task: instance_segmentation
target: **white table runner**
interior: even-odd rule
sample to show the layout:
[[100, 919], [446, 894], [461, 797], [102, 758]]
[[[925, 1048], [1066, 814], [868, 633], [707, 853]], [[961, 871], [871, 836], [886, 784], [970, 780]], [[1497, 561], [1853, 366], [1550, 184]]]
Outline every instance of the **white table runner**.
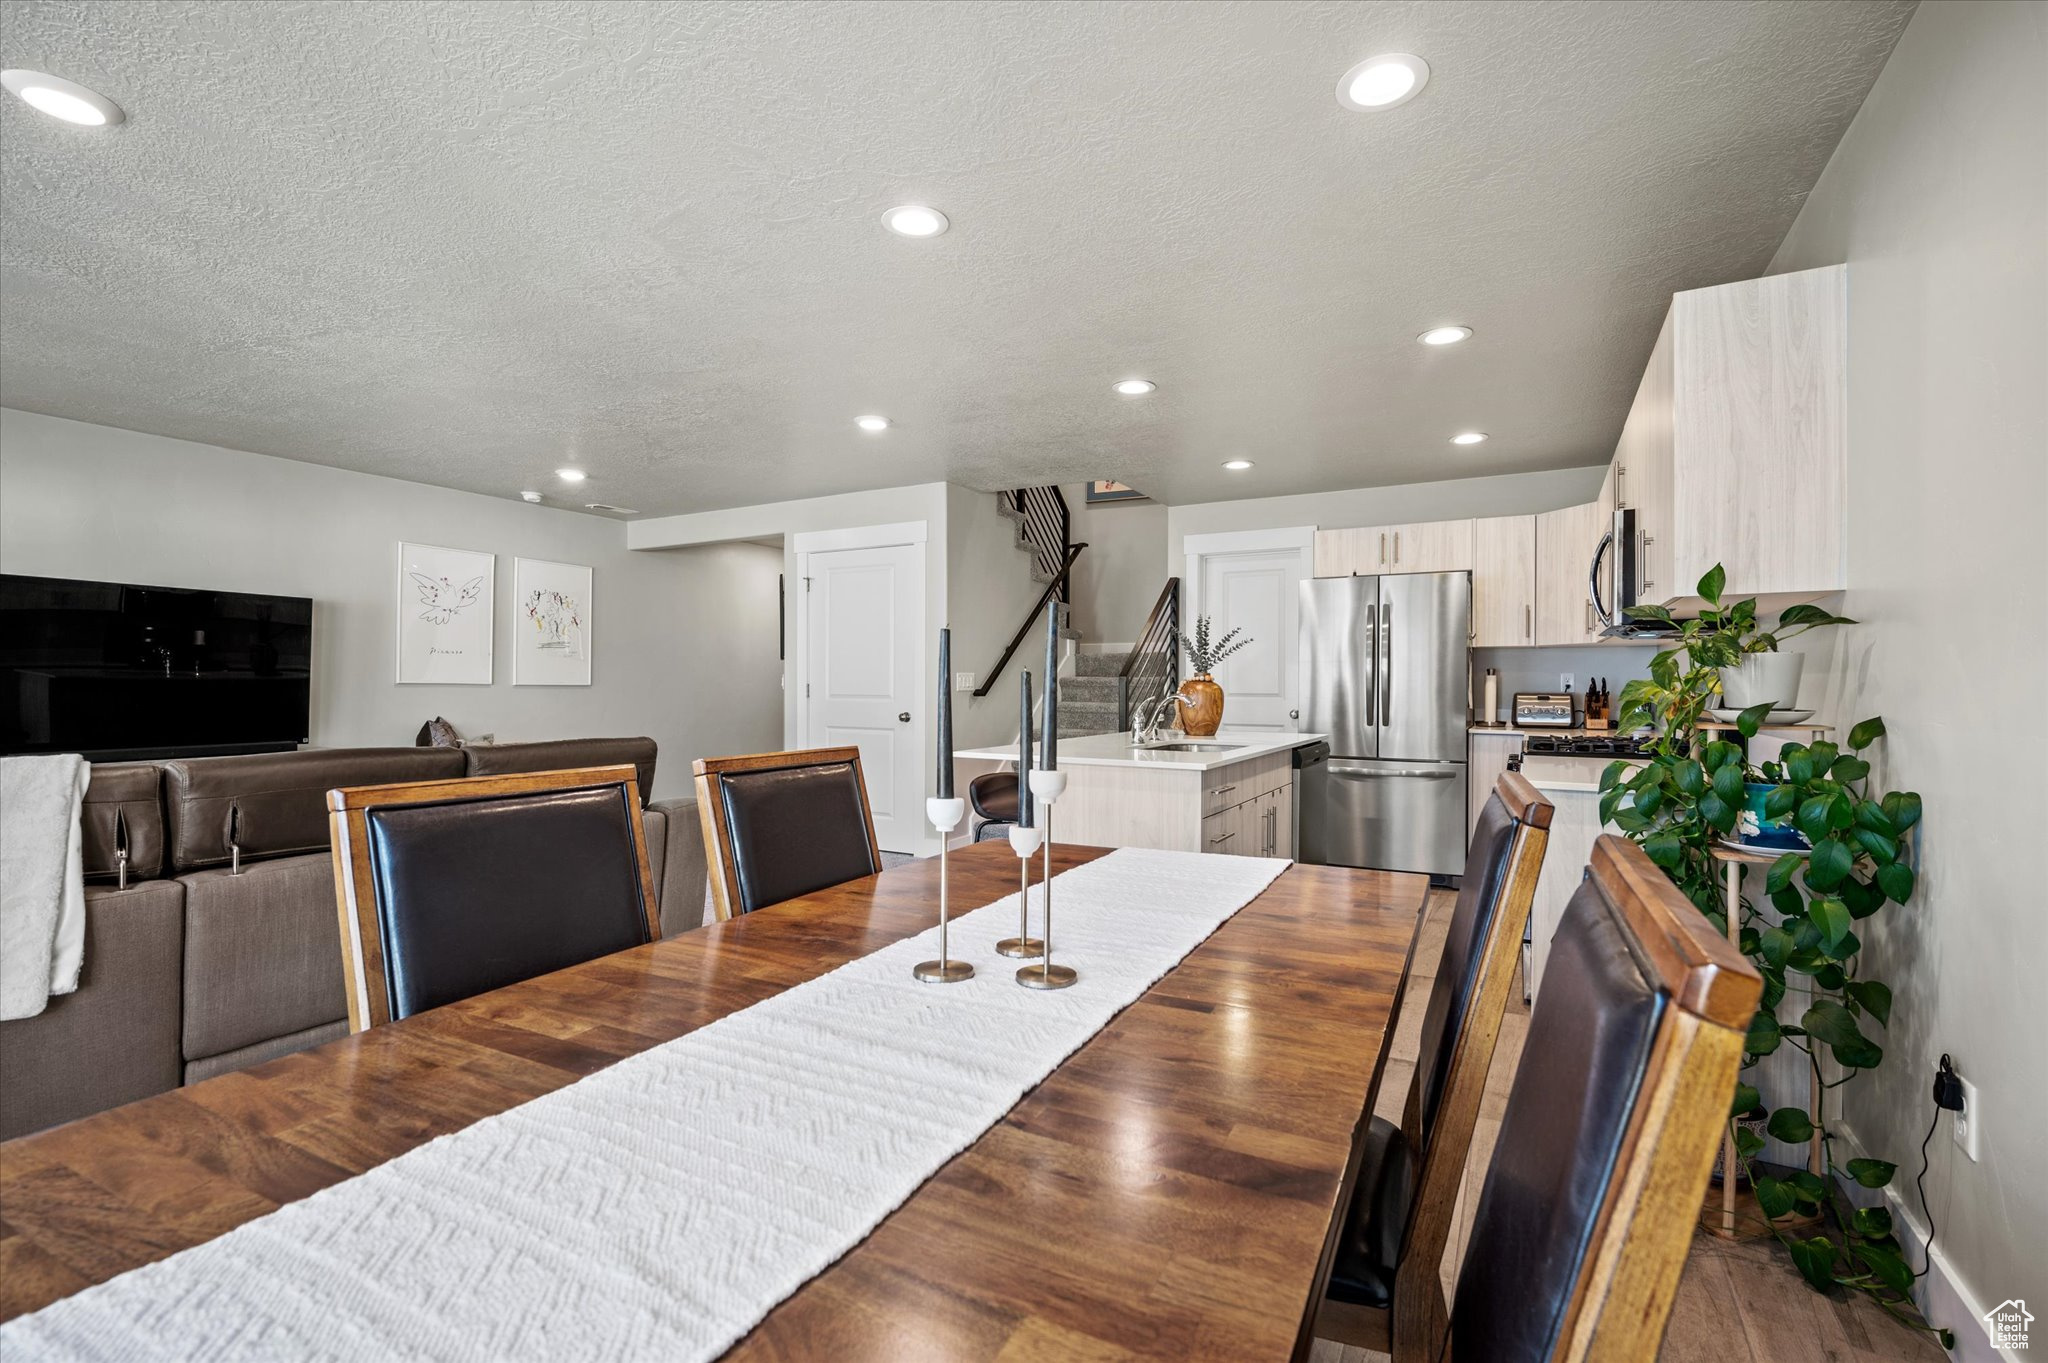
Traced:
[[976, 965], [974, 980], [945, 986], [913, 981], [910, 966], [936, 954], [936, 926], [520, 1107], [485, 1119], [214, 1239], [0, 1326], [0, 1354], [10, 1360], [547, 1359], [715, 1359], [784, 1299], [847, 1252], [930, 1177], [1286, 868], [1281, 860], [1122, 849], [1055, 877], [1054, 959], [1079, 969], [1080, 982], [1065, 991], [1024, 990], [992, 946], [1017, 926], [1015, 894], [954, 920], [952, 953]]

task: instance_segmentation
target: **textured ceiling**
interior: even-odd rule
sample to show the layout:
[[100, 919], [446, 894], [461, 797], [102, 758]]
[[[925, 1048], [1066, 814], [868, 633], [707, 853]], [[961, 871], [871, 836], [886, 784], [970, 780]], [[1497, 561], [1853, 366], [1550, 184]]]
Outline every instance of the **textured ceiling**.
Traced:
[[[1176, 503], [1591, 464], [1614, 442], [1666, 301], [1673, 291], [1757, 274], [1765, 266], [1912, 12], [1909, 3], [9, 3], [0, 8], [0, 64], [45, 69], [104, 92], [129, 115], [98, 133], [0, 99], [0, 400], [14, 407], [512, 497], [612, 502], [652, 515], [944, 478], [980, 487], [1114, 477]], [[1378, 51], [1425, 55], [1435, 76], [1419, 99], [1389, 114], [1350, 114], [1332, 97], [1338, 75]], [[879, 214], [896, 202], [932, 202], [953, 217], [948, 235], [913, 242], [885, 233]], [[1412, 338], [1435, 323], [1464, 323], [1475, 339], [1430, 351]], [[1156, 397], [1124, 401], [1108, 385], [1134, 373], [1161, 385]], [[547, 474], [566, 460], [591, 470], [581, 496]], [[897, 424], [863, 435], [851, 417], [881, 411]], [[1445, 442], [1479, 428], [1494, 438], [1475, 450]]]

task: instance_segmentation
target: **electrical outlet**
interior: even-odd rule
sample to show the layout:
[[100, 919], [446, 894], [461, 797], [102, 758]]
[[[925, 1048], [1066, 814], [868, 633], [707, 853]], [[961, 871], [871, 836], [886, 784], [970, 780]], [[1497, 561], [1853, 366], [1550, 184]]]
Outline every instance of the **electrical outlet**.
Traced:
[[1560, 690], [1564, 692], [1572, 692], [1575, 687], [1575, 673], [1562, 673], [1560, 680]]
[[975, 674], [971, 672], [957, 672], [955, 678], [955, 690], [961, 692], [968, 692], [973, 690], [976, 684]]
[[1963, 1096], [1963, 1108], [1953, 1113], [1952, 1135], [1954, 1142], [1973, 1163], [1980, 1160], [1981, 1126], [1984, 1115], [1980, 1106], [1976, 1087], [1969, 1079], [1958, 1076]]

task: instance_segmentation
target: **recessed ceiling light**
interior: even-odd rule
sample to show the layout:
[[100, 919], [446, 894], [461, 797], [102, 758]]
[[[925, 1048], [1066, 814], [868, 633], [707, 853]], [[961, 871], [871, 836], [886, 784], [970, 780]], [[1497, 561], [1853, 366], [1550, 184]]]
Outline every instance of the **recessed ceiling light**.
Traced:
[[1473, 333], [1471, 328], [1463, 326], [1444, 326], [1430, 329], [1419, 335], [1418, 340], [1423, 344], [1431, 346], [1443, 346], [1455, 344], [1471, 337]]
[[41, 112], [63, 121], [84, 126], [109, 126], [124, 121], [123, 111], [110, 100], [83, 86], [61, 78], [26, 69], [0, 70], [0, 86]]
[[1420, 92], [1429, 79], [1429, 66], [1420, 57], [1406, 53], [1389, 53], [1368, 58], [1348, 70], [1337, 85], [1336, 96], [1341, 106], [1353, 111], [1382, 111], [1394, 108], [1411, 100]]
[[522, 500], [528, 503], [539, 503], [543, 500], [543, 496], [539, 491], [533, 490], [522, 490], [519, 495], [521, 496]]
[[890, 230], [907, 237], [926, 238], [941, 234], [948, 230], [950, 223], [946, 215], [936, 209], [920, 205], [904, 205], [890, 209], [884, 216], [884, 223]]
[[1113, 385], [1113, 389], [1117, 394], [1128, 397], [1144, 396], [1156, 391], [1156, 383], [1143, 379], [1132, 378], [1120, 381]]
[[862, 430], [871, 433], [880, 432], [887, 429], [891, 424], [887, 418], [879, 415], [863, 415], [855, 418], [856, 425]]
[[1478, 432], [1465, 432], [1452, 437], [1451, 443], [1458, 445], [1475, 445], [1488, 439], [1487, 433]]
[[566, 482], [573, 483], [581, 483], [588, 477], [587, 472], [581, 469], [570, 467], [564, 467], [555, 470], [557, 477]]
[[1242, 459], [1233, 459], [1223, 463], [1222, 467], [1227, 470], [1236, 471], [1248, 470], [1253, 467], [1253, 461]]

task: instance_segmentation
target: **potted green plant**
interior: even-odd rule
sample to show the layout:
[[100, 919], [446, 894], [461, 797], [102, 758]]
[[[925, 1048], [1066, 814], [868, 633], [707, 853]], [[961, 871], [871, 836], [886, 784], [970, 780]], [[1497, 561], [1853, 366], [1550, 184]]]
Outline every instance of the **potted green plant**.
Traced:
[[1193, 638], [1184, 633], [1180, 637], [1192, 674], [1179, 688], [1179, 692], [1189, 702], [1181, 707], [1182, 730], [1190, 736], [1210, 736], [1216, 733], [1221, 721], [1225, 700], [1224, 691], [1211, 675], [1216, 665], [1252, 642], [1250, 637], [1240, 638], [1241, 628], [1233, 628], [1219, 639], [1211, 639], [1212, 617], [1204, 615], [1197, 618]]
[[[1867, 719], [1849, 730], [1846, 747], [1826, 740], [1785, 746], [1776, 760], [1752, 768], [1741, 745], [1700, 724], [1744, 659], [1772, 654], [1777, 643], [1813, 629], [1856, 623], [1808, 604], [1789, 608], [1771, 632], [1759, 628], [1754, 599], [1721, 605], [1725, 576], [1719, 565], [1697, 584], [1705, 607], [1696, 619], [1677, 623], [1663, 607], [1631, 608], [1631, 616], [1674, 624], [1677, 644], [1653, 657], [1649, 678], [1625, 684], [1619, 706], [1621, 728], [1652, 728], [1652, 750], [1643, 766], [1616, 761], [1602, 775], [1601, 815], [1635, 841], [1720, 931], [1728, 931], [1715, 844], [1741, 832], [1746, 804], [1764, 821], [1791, 825], [1809, 846], [1778, 856], [1764, 876], [1765, 903], [1741, 896], [1737, 943], [1764, 977], [1764, 995], [1746, 1041], [1745, 1074], [1731, 1097], [1732, 1138], [1771, 1232], [1814, 1288], [1862, 1291], [1896, 1317], [1953, 1345], [1952, 1332], [1927, 1326], [1910, 1312], [1913, 1279], [1885, 1208], [1855, 1206], [1842, 1191], [1845, 1180], [1869, 1189], [1887, 1187], [1897, 1170], [1891, 1162], [1858, 1156], [1839, 1163], [1824, 1097], [1883, 1061], [1883, 1049], [1867, 1029], [1889, 1026], [1891, 989], [1864, 969], [1856, 923], [1911, 899], [1916, 887], [1910, 835], [1922, 811], [1917, 794], [1873, 791], [1867, 751], [1885, 735], [1882, 719]], [[1762, 1097], [1746, 1075], [1759, 1059], [1789, 1045], [1805, 1053], [1821, 1102], [1771, 1109], [1764, 1125], [1771, 1136], [1793, 1144], [1820, 1141], [1822, 1172], [1769, 1170], [1758, 1165], [1765, 1138], [1737, 1120], [1759, 1112]], [[1739, 709], [1735, 732], [1753, 739], [1782, 698], [1774, 693]], [[1807, 998], [1795, 1022], [1778, 1016], [1795, 976]], [[1810, 1229], [1793, 1229], [1792, 1219], [1814, 1218]]]

